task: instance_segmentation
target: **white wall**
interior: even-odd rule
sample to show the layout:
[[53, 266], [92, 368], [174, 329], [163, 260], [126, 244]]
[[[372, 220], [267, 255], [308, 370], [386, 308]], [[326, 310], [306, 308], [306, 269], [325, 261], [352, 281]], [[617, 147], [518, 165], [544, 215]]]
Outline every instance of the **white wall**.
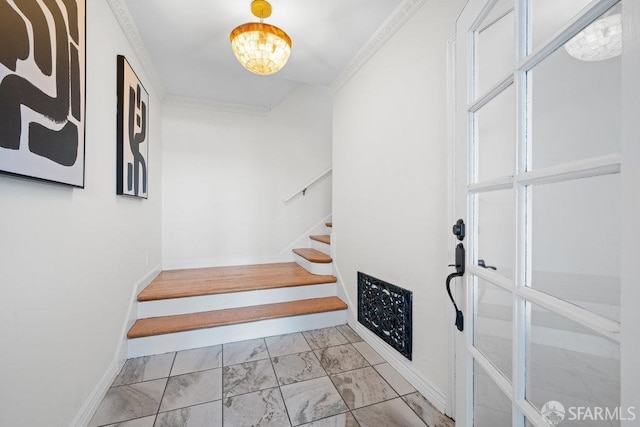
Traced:
[[[104, 375], [118, 363], [118, 352], [135, 284], [160, 265], [161, 241], [161, 105], [105, 1], [87, 1], [87, 22], [86, 165], [86, 184], [81, 189], [0, 175], [0, 350], [0, 426], [69, 426], [80, 412]], [[148, 201], [115, 195], [116, 103], [116, 54], [125, 54], [150, 93], [150, 188]]]
[[447, 331], [454, 319], [444, 316], [448, 302], [444, 284], [448, 269], [447, 249], [452, 238], [447, 220], [446, 58], [447, 40], [453, 36], [453, 24], [463, 1], [429, 0], [334, 97], [334, 229], [336, 264], [352, 302], [356, 303], [356, 274], [360, 271], [413, 291], [413, 361], [402, 362], [436, 390], [443, 398], [447, 387]]
[[163, 170], [163, 265], [165, 269], [271, 262], [284, 259], [293, 259], [288, 246], [331, 213], [331, 175], [325, 177], [306, 193], [285, 204], [284, 199], [331, 166], [331, 96], [328, 88], [315, 88], [306, 86], [297, 90], [265, 116], [223, 112], [175, 103], [165, 104], [163, 123], [164, 145]]

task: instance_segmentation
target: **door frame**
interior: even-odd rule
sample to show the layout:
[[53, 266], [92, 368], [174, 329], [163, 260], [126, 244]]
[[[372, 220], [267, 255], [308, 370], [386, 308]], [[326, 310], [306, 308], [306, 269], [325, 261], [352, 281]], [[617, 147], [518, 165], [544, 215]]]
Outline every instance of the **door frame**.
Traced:
[[[625, 177], [622, 182], [622, 192], [625, 196], [621, 216], [621, 227], [633, 227], [640, 218], [640, 128], [637, 124], [640, 117], [640, 80], [637, 76], [640, 72], [640, 1], [623, 1], [622, 119], [622, 139], [621, 143], [622, 163], [622, 173]], [[621, 404], [623, 408], [636, 407], [636, 414], [640, 419], [640, 365], [637, 358], [640, 353], [640, 279], [637, 269], [640, 252], [639, 240], [635, 233], [629, 232], [621, 235], [621, 377]], [[637, 421], [623, 421], [623, 426], [637, 425]]]

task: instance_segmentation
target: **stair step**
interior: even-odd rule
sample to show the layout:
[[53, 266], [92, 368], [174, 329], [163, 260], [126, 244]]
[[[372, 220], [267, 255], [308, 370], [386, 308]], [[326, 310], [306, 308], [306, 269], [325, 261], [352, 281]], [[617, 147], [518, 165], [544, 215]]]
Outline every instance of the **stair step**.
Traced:
[[310, 239], [327, 244], [331, 244], [331, 236], [329, 235], [313, 235], [308, 237], [310, 237]]
[[332, 222], [327, 222], [325, 225], [328, 227], [332, 228]]
[[132, 358], [185, 350], [222, 344], [306, 331], [337, 326], [347, 323], [347, 309], [289, 317], [276, 318], [246, 323], [229, 325], [211, 328], [199, 329], [182, 332], [144, 337], [127, 340], [127, 358]]
[[347, 308], [346, 304], [337, 297], [326, 297], [247, 307], [178, 315], [141, 319], [137, 320], [129, 331], [127, 337], [131, 339], [166, 334], [245, 323], [263, 320], [343, 310]]
[[298, 249], [293, 249], [293, 252], [311, 262], [318, 263], [332, 263], [332, 257], [322, 252], [315, 249], [309, 248], [300, 248]]
[[[256, 305], [271, 304], [299, 300], [328, 297], [337, 295], [336, 283], [326, 283], [313, 285], [279, 288], [211, 295], [167, 299], [139, 302], [137, 304], [137, 318], [148, 318], [202, 312], [225, 309], [255, 306]], [[308, 263], [318, 267], [330, 267], [323, 270], [319, 269], [309, 270], [312, 274], [332, 274], [332, 264], [318, 264]], [[304, 263], [308, 261], [301, 259]]]
[[293, 261], [289, 263], [263, 264], [242, 266], [163, 271], [157, 278], [138, 295], [138, 302], [188, 297], [250, 291], [330, 283], [338, 282], [335, 276], [327, 275], [315, 275], [310, 273]]

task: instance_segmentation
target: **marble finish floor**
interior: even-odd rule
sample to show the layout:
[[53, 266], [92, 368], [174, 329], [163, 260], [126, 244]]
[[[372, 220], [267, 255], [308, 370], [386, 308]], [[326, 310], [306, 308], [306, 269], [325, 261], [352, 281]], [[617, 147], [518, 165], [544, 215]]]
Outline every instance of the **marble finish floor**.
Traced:
[[237, 427], [253, 426], [374, 427], [408, 426], [454, 427], [453, 421], [440, 413], [354, 331], [347, 324], [336, 327], [220, 345], [127, 360], [93, 417], [89, 426], [130, 427], [210, 427], [214, 426]]

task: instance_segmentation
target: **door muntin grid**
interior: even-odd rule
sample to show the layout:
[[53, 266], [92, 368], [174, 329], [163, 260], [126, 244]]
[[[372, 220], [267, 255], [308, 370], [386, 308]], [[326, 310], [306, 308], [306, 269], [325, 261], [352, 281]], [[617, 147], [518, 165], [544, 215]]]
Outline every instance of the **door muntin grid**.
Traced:
[[[557, 49], [548, 49], [554, 43], [560, 46], [559, 39], [578, 32], [582, 28], [566, 29], [546, 46], [531, 42], [532, 25], [522, 13], [532, 6], [524, 0], [517, 2], [515, 10], [519, 31], [514, 42], [516, 57], [521, 59], [517, 67], [514, 61], [513, 78], [516, 89], [516, 137], [514, 141], [513, 174], [496, 174], [499, 178], [492, 181], [484, 181], [480, 172], [487, 167], [478, 164], [483, 155], [479, 151], [482, 146], [479, 129], [478, 104], [487, 105], [502, 94], [511, 85], [496, 81], [495, 87], [484, 90], [491, 85], [482, 80], [480, 89], [478, 76], [470, 79], [475, 85], [469, 92], [475, 95], [468, 111], [471, 141], [468, 159], [472, 162], [469, 166], [467, 208], [470, 215], [469, 225], [474, 232], [470, 237], [471, 257], [477, 267], [480, 236], [477, 218], [479, 210], [478, 194], [499, 189], [512, 189], [516, 208], [514, 233], [517, 237], [513, 245], [516, 252], [513, 262], [513, 282], [510, 290], [513, 296], [513, 362], [513, 397], [516, 409], [512, 419], [514, 425], [524, 425], [525, 413], [529, 422], [534, 421], [538, 426], [543, 421], [532, 404], [523, 400], [525, 396], [527, 366], [525, 354], [531, 344], [527, 342], [532, 330], [531, 317], [531, 304], [526, 295], [535, 295], [535, 286], [530, 289], [533, 268], [532, 251], [540, 249], [531, 244], [534, 186], [521, 177], [524, 172], [535, 171], [533, 160], [537, 158], [540, 168], [538, 180], [547, 180], [550, 186], [554, 182], [569, 182], [574, 179], [602, 175], [604, 170], [596, 167], [589, 171], [588, 164], [593, 156], [587, 153], [584, 164], [575, 165], [562, 159], [558, 162], [545, 164], [536, 152], [531, 132], [537, 123], [532, 115], [532, 99], [538, 88], [534, 86], [532, 77], [535, 66], [548, 57], [552, 58]], [[600, 319], [600, 313], [587, 305], [579, 309], [559, 294], [543, 300], [548, 302], [546, 309], [557, 315], [564, 315], [569, 321], [585, 319], [585, 313], [589, 319], [585, 324], [591, 327], [599, 322], [611, 329], [612, 323], [607, 319]], [[496, 276], [488, 273], [482, 279], [508, 290], [508, 282], [495, 280]], [[475, 73], [483, 61], [478, 58], [479, 50], [474, 46], [471, 54]], [[595, 18], [593, 10], [606, 10], [602, 2], [591, 10], [581, 11], [581, 17]], [[468, 289], [468, 297], [475, 301], [473, 305], [477, 309], [477, 285]], [[492, 363], [481, 352], [473, 350], [472, 359]], [[477, 275], [470, 275], [466, 283], [476, 284], [478, 280]], [[525, 286], [534, 292], [523, 293], [517, 290]], [[469, 38], [477, 44], [480, 39], [477, 33]], [[505, 378], [488, 376], [501, 384]], [[573, 24], [578, 23], [585, 18], [573, 18]], [[602, 150], [605, 156], [611, 151], [606, 148]], [[531, 46], [538, 49], [531, 53]], [[488, 1], [488, 7], [495, 3]], [[589, 23], [585, 21], [583, 27]]]

